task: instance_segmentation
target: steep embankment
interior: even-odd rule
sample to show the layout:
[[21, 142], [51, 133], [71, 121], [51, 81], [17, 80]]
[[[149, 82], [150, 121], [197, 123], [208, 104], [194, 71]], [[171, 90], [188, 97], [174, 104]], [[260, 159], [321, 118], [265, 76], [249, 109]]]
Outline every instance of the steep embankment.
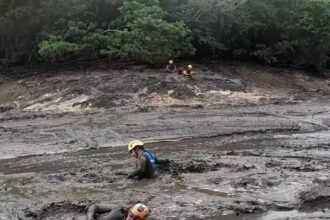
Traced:
[[[90, 68], [83, 72], [67, 71], [57, 71], [41, 73], [15, 74], [2, 76], [0, 82], [0, 116], [2, 136], [1, 141], [2, 158], [33, 154], [61, 152], [93, 147], [102, 147], [123, 145], [135, 136], [152, 141], [177, 138], [222, 135], [228, 135], [232, 133], [279, 131], [285, 131], [297, 129], [297, 124], [292, 122], [286, 117], [278, 117], [276, 112], [265, 112], [261, 111], [260, 115], [254, 113], [260, 106], [273, 104], [278, 105], [285, 105], [287, 109], [293, 104], [303, 105], [306, 100], [326, 100], [330, 90], [330, 80], [312, 77], [295, 70], [227, 64], [209, 67], [200, 66], [195, 69], [196, 73], [193, 80], [174, 74], [165, 74], [160, 70], [155, 70], [146, 69], [142, 66], [136, 66], [129, 69], [109, 69], [103, 66]], [[325, 107], [320, 102], [320, 112]]]
[[[163, 75], [162, 70], [152, 70], [139, 67], [118, 70], [92, 67], [83, 73], [72, 71], [63, 71], [25, 76], [13, 75], [2, 76], [0, 84], [0, 196], [0, 219], [49, 220], [70, 218], [84, 213], [86, 205], [98, 201], [127, 205], [139, 200], [150, 205], [153, 219], [223, 219], [223, 214], [234, 213], [225, 219], [263, 219], [274, 220], [284, 216], [294, 219], [310, 218], [319, 219], [329, 216], [330, 144], [330, 92], [329, 79], [316, 78], [294, 70], [248, 66], [231, 64], [211, 67], [200, 66], [193, 80], [177, 75]], [[158, 157], [171, 159], [171, 163], [160, 169], [157, 179], [140, 181], [126, 180], [126, 174], [134, 169], [134, 162], [127, 153], [125, 144], [136, 137], [148, 143], [147, 148], [156, 153]], [[243, 217], [236, 216], [234, 212], [241, 213]], [[245, 213], [253, 214], [245, 217]]]

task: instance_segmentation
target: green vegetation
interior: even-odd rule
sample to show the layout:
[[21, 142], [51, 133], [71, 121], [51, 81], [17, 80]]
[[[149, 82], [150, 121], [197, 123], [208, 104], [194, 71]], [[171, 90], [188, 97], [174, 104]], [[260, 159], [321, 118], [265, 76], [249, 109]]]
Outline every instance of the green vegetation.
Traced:
[[259, 61], [266, 64], [285, 64], [314, 67], [318, 72], [322, 72], [325, 67], [329, 66], [330, 42], [330, 0], [324, 0], [184, 0], [49, 0], [1, 0], [0, 5], [0, 58], [2, 62], [29, 63], [33, 61], [47, 61], [55, 63], [66, 61], [73, 62], [79, 60], [93, 60], [106, 57], [112, 60], [125, 60], [149, 63], [158, 63], [163, 62], [170, 58], [186, 58], [192, 56], [209, 59], [234, 59]]

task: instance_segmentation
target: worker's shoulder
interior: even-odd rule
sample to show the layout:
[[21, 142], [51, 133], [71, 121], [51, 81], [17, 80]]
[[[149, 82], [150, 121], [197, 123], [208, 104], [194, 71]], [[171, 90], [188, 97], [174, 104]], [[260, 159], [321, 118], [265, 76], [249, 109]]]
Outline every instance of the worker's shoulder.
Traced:
[[147, 160], [146, 156], [142, 153], [143, 154], [139, 154], [137, 159], [141, 160], [145, 160], [143, 161]]

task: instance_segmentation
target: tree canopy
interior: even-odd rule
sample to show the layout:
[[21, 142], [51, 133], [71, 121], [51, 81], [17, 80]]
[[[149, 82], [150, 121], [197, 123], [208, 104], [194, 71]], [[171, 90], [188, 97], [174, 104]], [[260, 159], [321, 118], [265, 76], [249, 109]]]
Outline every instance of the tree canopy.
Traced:
[[191, 56], [209, 59], [229, 59], [254, 60], [269, 64], [290, 64], [315, 67], [320, 72], [329, 64], [330, 44], [330, 1], [325, 0], [212, 0], [62, 0], [1, 0], [0, 5], [0, 58], [1, 62], [29, 63], [35, 61], [46, 61], [57, 63], [65, 61], [92, 60], [107, 57], [111, 60], [125, 60], [149, 63], [156, 63], [163, 62], [170, 58], [186, 58]]

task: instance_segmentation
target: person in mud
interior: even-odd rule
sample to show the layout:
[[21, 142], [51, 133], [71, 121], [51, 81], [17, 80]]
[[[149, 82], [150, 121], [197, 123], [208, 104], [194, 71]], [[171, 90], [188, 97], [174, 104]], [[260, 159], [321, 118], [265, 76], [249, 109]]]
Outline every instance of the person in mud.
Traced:
[[127, 178], [130, 179], [136, 177], [139, 179], [147, 178], [151, 178], [155, 177], [155, 172], [157, 168], [157, 165], [164, 165], [169, 164], [169, 160], [166, 159], [162, 160], [158, 159], [155, 155], [150, 152], [145, 150], [144, 147], [144, 143], [139, 140], [133, 140], [135, 141], [131, 141], [128, 145], [128, 150], [130, 154], [138, 160], [138, 169], [128, 175]]
[[177, 71], [177, 68], [173, 61], [174, 60], [170, 60], [168, 65], [166, 66], [165, 71], [167, 73], [173, 73]]
[[141, 203], [137, 203], [137, 204], [130, 208], [123, 207], [105, 204], [94, 204], [89, 207], [86, 216], [83, 216], [72, 219], [75, 220], [144, 220], [148, 218], [149, 216], [149, 208], [143, 204]]
[[193, 66], [192, 68], [192, 65], [188, 65], [187, 70], [186, 68], [183, 72], [183, 75], [186, 77], [192, 78], [194, 72], [192, 70]]

